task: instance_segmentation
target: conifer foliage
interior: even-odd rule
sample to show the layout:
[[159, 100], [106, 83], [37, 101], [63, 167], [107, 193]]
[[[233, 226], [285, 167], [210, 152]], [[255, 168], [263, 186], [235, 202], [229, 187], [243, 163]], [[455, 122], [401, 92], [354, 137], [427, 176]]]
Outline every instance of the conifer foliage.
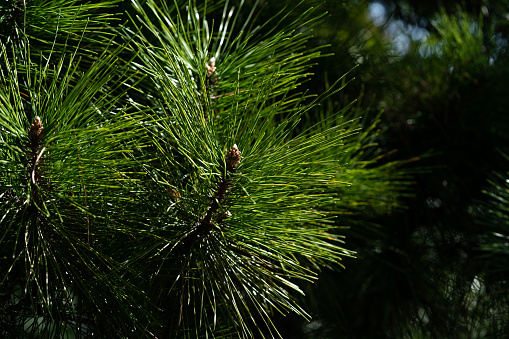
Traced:
[[[326, 94], [315, 97], [300, 89], [320, 52], [306, 49], [307, 34], [317, 17], [308, 11], [292, 22], [281, 15], [257, 27], [255, 11], [214, 3], [203, 5], [133, 0], [126, 24], [115, 24], [115, 15], [102, 15], [106, 3], [85, 3], [68, 0], [48, 1], [6, 1], [2, 8], [0, 95], [0, 333], [2, 337], [86, 338], [91, 337], [142, 337], [175, 338], [279, 336], [270, 316], [276, 312], [308, 315], [296, 302], [293, 294], [301, 292], [298, 281], [314, 281], [321, 267], [338, 265], [342, 257], [354, 254], [344, 247], [340, 230], [334, 221], [334, 212], [356, 205], [352, 197], [362, 197], [369, 180], [390, 180], [392, 166], [376, 167], [371, 159], [359, 159], [363, 149], [370, 145], [365, 131], [359, 134], [359, 119], [345, 118], [348, 106], [339, 112], [326, 112], [323, 121], [303, 122], [328, 95], [342, 88], [336, 85]], [[341, 191], [352, 193], [343, 206]]]

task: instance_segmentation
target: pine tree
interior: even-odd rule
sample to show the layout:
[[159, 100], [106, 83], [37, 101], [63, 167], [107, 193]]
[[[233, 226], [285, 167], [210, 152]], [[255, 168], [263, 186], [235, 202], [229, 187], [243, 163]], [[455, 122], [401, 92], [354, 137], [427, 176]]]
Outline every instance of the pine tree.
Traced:
[[320, 54], [319, 49], [306, 49], [307, 33], [319, 17], [310, 10], [290, 21], [282, 12], [260, 26], [255, 25], [256, 10], [233, 9], [229, 5], [133, 1], [126, 24], [118, 25], [114, 15], [97, 14], [116, 2], [83, 4], [69, 0], [40, 1], [8, 1], [2, 8], [0, 87], [0, 235], [0, 332], [3, 337], [187, 337], [279, 337], [271, 315], [291, 312], [310, 317], [296, 301], [295, 294], [302, 293], [299, 282], [316, 280], [320, 268], [339, 266], [342, 257], [355, 255], [346, 248], [334, 215], [352, 211], [384, 191], [389, 206], [401, 186], [390, 184], [395, 163], [377, 167], [375, 155], [367, 159], [364, 150], [372, 146], [376, 122], [361, 122], [357, 113], [345, 106], [337, 111], [317, 109], [348, 82], [343, 77], [324, 94], [315, 97], [302, 88]]

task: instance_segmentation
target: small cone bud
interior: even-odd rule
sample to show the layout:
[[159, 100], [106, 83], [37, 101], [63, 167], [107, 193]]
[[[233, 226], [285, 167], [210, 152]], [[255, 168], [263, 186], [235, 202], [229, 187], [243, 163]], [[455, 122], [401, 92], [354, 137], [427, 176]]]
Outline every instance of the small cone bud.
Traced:
[[228, 170], [232, 170], [236, 168], [240, 162], [241, 157], [241, 153], [236, 144], [235, 144], [226, 154], [225, 158]]
[[33, 139], [34, 139], [38, 138], [43, 129], [42, 122], [39, 116], [36, 116], [33, 123], [31, 125], [29, 132], [29, 136]]
[[211, 77], [215, 71], [216, 70], [215, 63], [215, 57], [211, 57], [211, 58], [207, 64], [206, 66], [207, 72], [208, 77]]

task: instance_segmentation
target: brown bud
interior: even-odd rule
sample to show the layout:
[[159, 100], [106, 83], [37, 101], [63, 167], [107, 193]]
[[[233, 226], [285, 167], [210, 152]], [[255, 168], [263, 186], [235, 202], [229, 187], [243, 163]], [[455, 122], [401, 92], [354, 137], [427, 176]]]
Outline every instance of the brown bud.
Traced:
[[227, 151], [225, 158], [228, 170], [232, 170], [236, 168], [240, 162], [241, 157], [241, 153], [236, 144], [234, 144], [234, 145], [231, 149]]
[[31, 125], [29, 132], [28, 132], [30, 137], [33, 139], [34, 139], [38, 138], [43, 129], [42, 122], [39, 116], [36, 116], [33, 123]]
[[211, 57], [211, 58], [207, 64], [206, 66], [207, 72], [208, 77], [211, 77], [214, 73], [216, 69], [215, 64], [215, 57]]

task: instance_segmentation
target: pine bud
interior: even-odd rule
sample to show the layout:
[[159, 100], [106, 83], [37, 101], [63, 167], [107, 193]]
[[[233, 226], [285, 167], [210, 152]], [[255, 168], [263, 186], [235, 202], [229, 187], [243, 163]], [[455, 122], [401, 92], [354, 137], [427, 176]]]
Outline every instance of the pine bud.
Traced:
[[211, 57], [209, 61], [206, 66], [207, 72], [207, 76], [210, 77], [213, 75], [216, 69], [215, 65], [215, 61], [216, 61], [215, 57]]
[[225, 158], [227, 166], [227, 169], [231, 171], [232, 170], [236, 168], [240, 162], [241, 157], [241, 153], [236, 144], [234, 144], [234, 145], [226, 154]]
[[33, 123], [31, 125], [29, 132], [28, 132], [31, 139], [37, 139], [42, 131], [43, 129], [42, 122], [39, 116], [36, 116]]

